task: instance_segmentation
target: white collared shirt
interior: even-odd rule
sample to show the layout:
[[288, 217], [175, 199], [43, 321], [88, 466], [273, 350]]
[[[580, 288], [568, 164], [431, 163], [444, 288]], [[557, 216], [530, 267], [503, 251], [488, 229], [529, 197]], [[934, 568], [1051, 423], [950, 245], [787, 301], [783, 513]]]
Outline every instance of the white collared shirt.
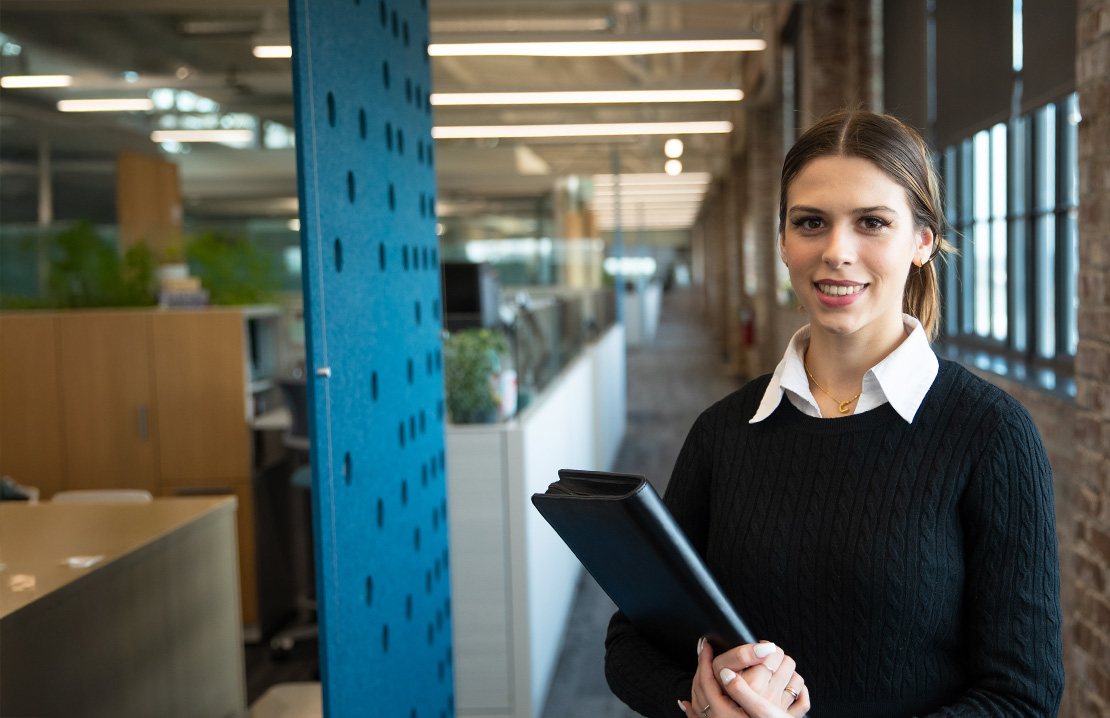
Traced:
[[[906, 423], [911, 423], [939, 371], [939, 363], [930, 346], [923, 327], [915, 317], [902, 314], [907, 337], [897, 348], [864, 375], [862, 390], [854, 414], [860, 414], [889, 402]], [[822, 418], [819, 407], [811, 392], [804, 364], [804, 356], [810, 340], [810, 328], [807, 324], [793, 336], [782, 359], [776, 368], [756, 413], [749, 423], [756, 423], [770, 416], [779, 405], [784, 394], [797, 409], [810, 416]]]

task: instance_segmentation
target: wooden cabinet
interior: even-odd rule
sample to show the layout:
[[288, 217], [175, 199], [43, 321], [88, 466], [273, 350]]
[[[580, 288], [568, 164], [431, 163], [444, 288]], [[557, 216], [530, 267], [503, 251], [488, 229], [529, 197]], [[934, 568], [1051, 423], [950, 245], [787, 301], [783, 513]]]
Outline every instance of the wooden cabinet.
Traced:
[[244, 337], [244, 321], [241, 311], [210, 310], [203, 312], [164, 313], [154, 316], [151, 342], [159, 417], [158, 434], [162, 482], [171, 485], [227, 485], [250, 480], [250, 430], [247, 419]]
[[81, 313], [56, 315], [59, 373], [62, 401], [62, 430], [65, 459], [64, 488], [72, 489], [135, 488], [156, 493], [158, 488], [156, 445], [152, 435], [156, 418], [153, 402], [150, 342], [151, 316], [146, 312]]
[[275, 326], [261, 332], [259, 324], [276, 323], [278, 312], [269, 308], [191, 310], [108, 310], [47, 313], [33, 312], [0, 315], [0, 472], [38, 489], [44, 501], [60, 490], [134, 488], [165, 496], [216, 494], [234, 494], [238, 499], [239, 556], [243, 621], [251, 626], [258, 618], [251, 419], [257, 391], [261, 406], [263, 393], [274, 393], [269, 380], [276, 348], [251, 346], [252, 338], [277, 338]]
[[0, 320], [0, 472], [25, 485], [38, 487], [43, 496], [49, 496], [64, 487], [63, 468], [62, 434], [56, 329], [54, 321], [44, 315], [1, 315]]

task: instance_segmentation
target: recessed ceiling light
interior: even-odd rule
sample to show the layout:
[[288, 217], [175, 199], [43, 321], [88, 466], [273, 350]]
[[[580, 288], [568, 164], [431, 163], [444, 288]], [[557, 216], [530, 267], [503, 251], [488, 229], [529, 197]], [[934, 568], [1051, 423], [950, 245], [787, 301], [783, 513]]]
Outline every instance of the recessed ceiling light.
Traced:
[[73, 78], [69, 75], [38, 75], [26, 76], [10, 75], [0, 78], [0, 87], [7, 88], [33, 88], [56, 87], [67, 87], [71, 85]]
[[664, 153], [669, 158], [678, 158], [683, 154], [684, 146], [682, 140], [677, 138], [673, 138], [667, 140], [664, 146]]
[[734, 129], [730, 121], [703, 121], [696, 122], [615, 123], [599, 124], [521, 125], [477, 126], [440, 126], [431, 128], [432, 137], [438, 139], [487, 138], [566, 137], [636, 135], [727, 133]]
[[682, 170], [682, 164], [680, 160], [676, 159], [670, 159], [665, 163], [664, 168], [667, 175], [674, 176], [681, 174]]

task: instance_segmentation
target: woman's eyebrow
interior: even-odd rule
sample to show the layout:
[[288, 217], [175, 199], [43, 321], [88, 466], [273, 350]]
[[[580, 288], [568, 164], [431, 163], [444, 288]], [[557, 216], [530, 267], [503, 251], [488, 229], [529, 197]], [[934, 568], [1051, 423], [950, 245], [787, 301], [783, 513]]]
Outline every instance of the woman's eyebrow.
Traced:
[[797, 212], [815, 214], [825, 214], [824, 210], [818, 208], [806, 206], [797, 205], [790, 208], [787, 212], [792, 214]]
[[871, 207], [861, 208], [854, 210], [853, 214], [866, 214], [876, 212], [888, 212], [893, 214], [897, 214], [897, 211], [887, 206], [875, 206]]

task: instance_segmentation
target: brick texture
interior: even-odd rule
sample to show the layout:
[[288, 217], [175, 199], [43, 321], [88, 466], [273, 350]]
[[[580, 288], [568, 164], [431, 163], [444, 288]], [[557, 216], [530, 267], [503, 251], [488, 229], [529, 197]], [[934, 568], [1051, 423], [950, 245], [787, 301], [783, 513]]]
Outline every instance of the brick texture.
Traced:
[[1074, 541], [1065, 549], [1071, 552], [1070, 599], [1065, 608], [1073, 642], [1065, 647], [1068, 655], [1069, 689], [1061, 715], [1068, 718], [1091, 715], [1110, 716], [1110, 586], [1106, 585], [1110, 568], [1110, 432], [1110, 234], [1105, 231], [1110, 214], [1110, 72], [1110, 0], [1088, 0], [1080, 4], [1077, 22], [1077, 84], [1083, 121], [1080, 125], [1079, 301], [1080, 313], [1080, 349], [1076, 363], [1076, 476], [1062, 511], [1072, 515]]

